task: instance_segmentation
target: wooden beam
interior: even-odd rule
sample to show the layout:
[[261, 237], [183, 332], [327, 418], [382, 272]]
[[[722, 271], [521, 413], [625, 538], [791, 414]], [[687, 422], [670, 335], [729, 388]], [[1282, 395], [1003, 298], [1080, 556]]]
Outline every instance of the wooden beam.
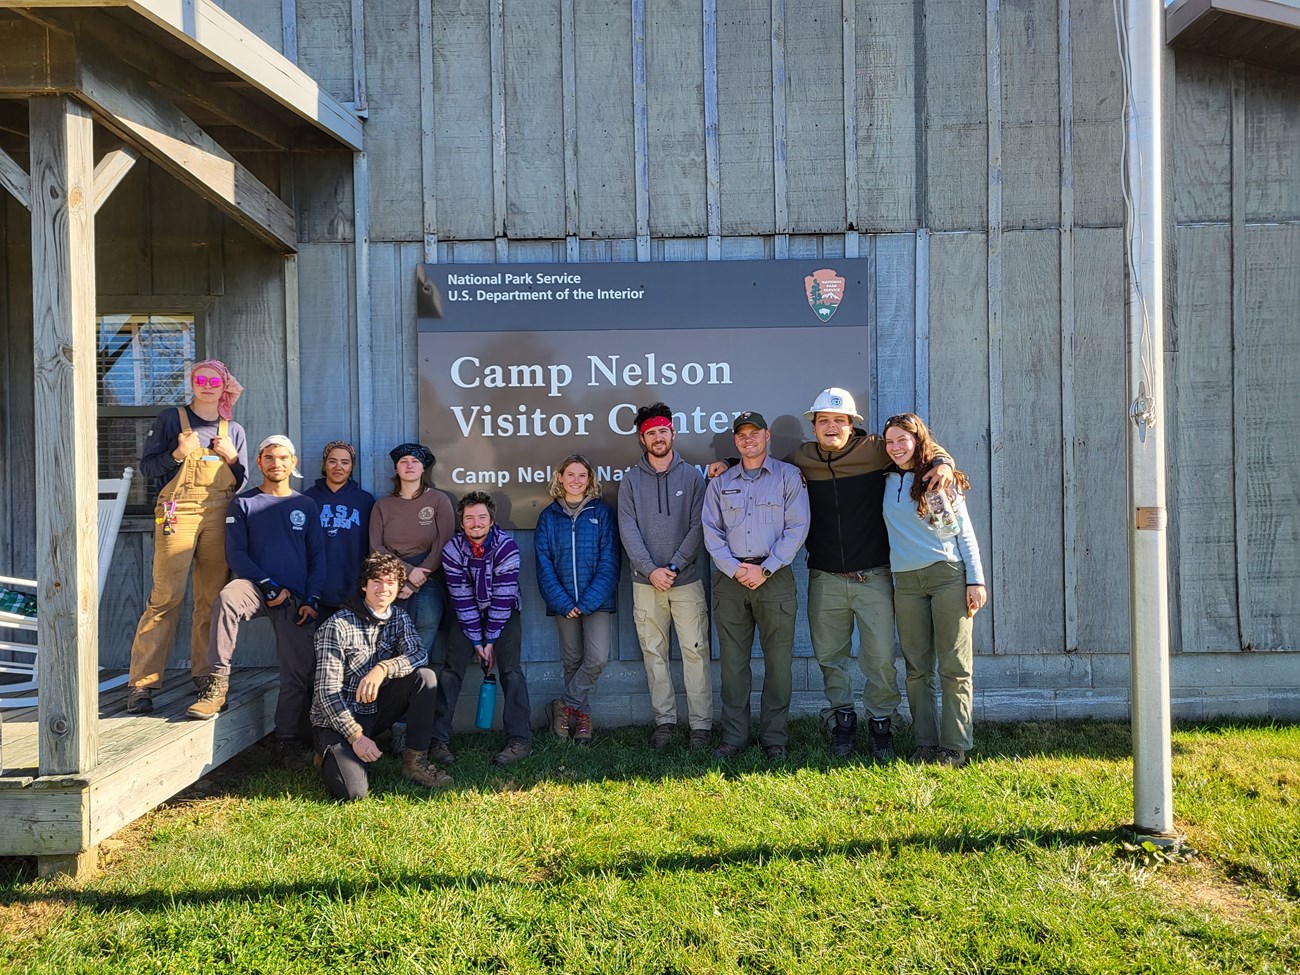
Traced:
[[0, 0], [0, 8], [118, 7], [144, 18], [250, 83], [262, 92], [355, 151], [362, 148], [361, 122], [348, 108], [321, 89], [313, 79], [211, 0]]
[[26, 208], [30, 210], [30, 182], [27, 172], [6, 153], [0, 148], [0, 184]]
[[234, 218], [260, 238], [283, 252], [295, 252], [297, 247], [296, 223], [291, 209], [179, 109], [159, 96], [142, 76], [118, 62], [115, 56], [84, 41], [81, 45], [81, 95], [103, 115], [106, 126], [137, 147], [156, 164]]
[[39, 698], [39, 768], [42, 776], [86, 772], [96, 765], [98, 692], [98, 593], [96, 396], [95, 273], [93, 213], [93, 125], [90, 110], [65, 95], [40, 95], [30, 98], [33, 309], [35, 397], [36, 481], [39, 487], [36, 510], [37, 571], [39, 604], [38, 637], [42, 659]]
[[[25, 96], [38, 92], [69, 91], [76, 87], [75, 45], [72, 37], [42, 25], [23, 20], [0, 21], [0, 91], [0, 95]], [[0, 0], [0, 7], [7, 4]]]
[[[166, 50], [123, 23], [103, 13], [91, 15], [84, 11], [59, 15], [61, 24], [77, 34], [113, 51], [120, 60], [130, 65], [156, 87], [163, 89], [163, 97], [173, 100], [176, 95], [228, 123], [248, 132], [258, 140], [257, 151], [263, 151], [268, 147], [283, 150], [298, 148], [295, 140], [307, 129], [312, 137], [305, 147], [340, 149], [339, 143], [316, 128], [299, 125], [297, 119], [289, 120], [227, 84], [232, 78], [225, 71], [214, 73]], [[237, 149], [219, 139], [229, 149]]]
[[108, 151], [94, 169], [93, 210], [96, 214], [121, 181], [131, 169], [140, 156], [133, 147], [122, 145]]

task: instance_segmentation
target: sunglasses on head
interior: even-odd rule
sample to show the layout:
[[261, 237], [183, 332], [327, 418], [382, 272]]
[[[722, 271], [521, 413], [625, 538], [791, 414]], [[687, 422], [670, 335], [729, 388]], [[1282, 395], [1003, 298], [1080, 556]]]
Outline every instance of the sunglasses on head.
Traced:
[[192, 380], [194, 384], [201, 387], [208, 386], [214, 389], [221, 387], [224, 381], [219, 377], [214, 376], [210, 377], [202, 375], [195, 375]]

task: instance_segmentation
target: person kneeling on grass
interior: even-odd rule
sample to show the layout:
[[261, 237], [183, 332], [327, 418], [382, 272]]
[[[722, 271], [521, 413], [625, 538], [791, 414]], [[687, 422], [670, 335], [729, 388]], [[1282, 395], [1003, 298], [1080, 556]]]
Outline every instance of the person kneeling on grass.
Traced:
[[430, 745], [436, 705], [436, 676], [426, 665], [427, 653], [407, 612], [392, 605], [407, 577], [406, 565], [391, 555], [372, 554], [363, 562], [358, 581], [359, 597], [321, 624], [315, 635], [316, 673], [311, 719], [323, 760], [322, 772], [327, 789], [335, 799], [346, 801], [364, 798], [368, 792], [367, 766], [383, 754], [373, 739], [406, 714], [408, 747], [403, 754], [401, 773], [406, 778], [430, 788], [444, 788], [452, 784], [451, 776], [429, 763], [425, 753]]

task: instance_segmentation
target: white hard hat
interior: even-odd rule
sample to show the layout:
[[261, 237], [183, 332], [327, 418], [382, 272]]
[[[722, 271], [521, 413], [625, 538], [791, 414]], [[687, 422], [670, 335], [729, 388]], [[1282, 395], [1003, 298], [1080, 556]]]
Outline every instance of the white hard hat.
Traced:
[[856, 423], [862, 422], [863, 418], [856, 410], [856, 406], [853, 397], [847, 390], [837, 387], [831, 387], [820, 392], [811, 407], [804, 415], [806, 419], [813, 420], [817, 413], [825, 412], [846, 414]]

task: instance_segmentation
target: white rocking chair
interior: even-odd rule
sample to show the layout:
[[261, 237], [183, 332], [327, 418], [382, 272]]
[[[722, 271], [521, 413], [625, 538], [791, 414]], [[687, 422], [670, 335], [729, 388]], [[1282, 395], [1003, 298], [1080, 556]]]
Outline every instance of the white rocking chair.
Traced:
[[[0, 649], [10, 660], [0, 660], [0, 709], [36, 706], [37, 702], [39, 647], [35, 644], [0, 640]], [[104, 593], [134, 471], [129, 467], [124, 469], [121, 478], [98, 480], [98, 599]], [[37, 618], [0, 611], [0, 627], [31, 632], [37, 631]], [[0, 575], [0, 586], [35, 591], [37, 584], [35, 580]], [[121, 675], [101, 682], [99, 688], [101, 692], [125, 685], [128, 675]]]

